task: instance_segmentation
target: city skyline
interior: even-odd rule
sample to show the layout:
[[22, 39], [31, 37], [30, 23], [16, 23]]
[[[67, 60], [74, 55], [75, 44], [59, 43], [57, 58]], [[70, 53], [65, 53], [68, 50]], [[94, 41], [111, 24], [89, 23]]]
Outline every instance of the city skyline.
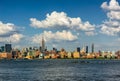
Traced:
[[35, 0], [37, 1], [31, 0], [1, 0], [0, 3], [0, 45], [4, 45], [6, 43], [11, 42], [14, 48], [21, 48], [35, 46], [39, 46], [41, 45], [42, 37], [44, 37], [45, 41], [45, 45], [46, 45], [48, 49], [52, 49], [54, 47], [59, 49], [64, 48], [69, 51], [73, 51], [74, 50], [78, 47], [83, 47], [88, 46], [88, 48], [91, 48], [91, 46], [94, 42], [94, 47], [95, 51], [101, 50], [110, 51], [115, 51], [119, 50], [120, 46], [119, 44], [120, 40], [120, 0], [75, 0], [77, 1], [70, 0], [66, 0], [66, 1], [62, 0], [58, 1], [54, 0], [49, 1], [45, 0]]

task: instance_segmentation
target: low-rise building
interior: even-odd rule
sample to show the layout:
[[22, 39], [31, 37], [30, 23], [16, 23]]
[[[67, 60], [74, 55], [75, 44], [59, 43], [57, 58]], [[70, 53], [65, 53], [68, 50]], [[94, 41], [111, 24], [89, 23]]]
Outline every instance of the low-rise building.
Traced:
[[80, 58], [80, 53], [76, 51], [74, 52], [73, 53], [73, 58]]
[[12, 54], [11, 53], [3, 52], [4, 53], [0, 53], [0, 59], [12, 59]]

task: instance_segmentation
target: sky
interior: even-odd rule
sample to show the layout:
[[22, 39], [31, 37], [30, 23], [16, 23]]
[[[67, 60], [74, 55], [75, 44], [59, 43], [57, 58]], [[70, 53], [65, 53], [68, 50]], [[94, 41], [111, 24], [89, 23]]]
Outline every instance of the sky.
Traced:
[[95, 50], [96, 51], [100, 50], [105, 51], [115, 51], [120, 50], [120, 0], [0, 0], [0, 46], [1, 46], [7, 43], [12, 43], [13, 48], [17, 48], [34, 47], [39, 47], [41, 44], [41, 40], [43, 36], [45, 40], [45, 44], [49, 50], [55, 47], [59, 49], [64, 48], [68, 51], [73, 51], [78, 47], [82, 48], [86, 46], [90, 47], [89, 48], [89, 51], [91, 51], [91, 46], [94, 42]]

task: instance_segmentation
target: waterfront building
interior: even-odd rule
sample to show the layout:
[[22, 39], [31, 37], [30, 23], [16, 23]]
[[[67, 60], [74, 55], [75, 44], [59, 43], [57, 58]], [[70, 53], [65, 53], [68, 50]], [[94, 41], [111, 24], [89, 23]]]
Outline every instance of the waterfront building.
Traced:
[[62, 58], [66, 58], [67, 56], [67, 55], [66, 51], [62, 48], [60, 52], [60, 57]]
[[92, 53], [88, 53], [87, 55], [87, 59], [92, 59], [96, 56]]
[[74, 52], [73, 53], [73, 58], [80, 58], [80, 53], [76, 51]]
[[101, 54], [103, 58], [105, 54], [103, 50], [101, 53]]
[[6, 52], [10, 53], [12, 50], [12, 45], [10, 44], [5, 44], [5, 52]]
[[116, 56], [115, 51], [112, 51], [112, 58], [115, 58]]
[[80, 52], [80, 55], [83, 56], [86, 54], [85, 48], [83, 47]]
[[12, 54], [11, 53], [3, 52], [4, 53], [0, 53], [0, 59], [12, 59]]
[[40, 52], [39, 59], [44, 59], [44, 55], [45, 54], [41, 53]]
[[67, 55], [68, 58], [73, 58], [72, 52], [68, 52]]
[[35, 58], [39, 58], [40, 52], [39, 50], [35, 50], [35, 55], [34, 56]]
[[45, 59], [50, 59], [50, 56], [49, 55], [45, 55], [44, 58]]
[[13, 59], [17, 58], [17, 52], [14, 50], [12, 50], [12, 57]]

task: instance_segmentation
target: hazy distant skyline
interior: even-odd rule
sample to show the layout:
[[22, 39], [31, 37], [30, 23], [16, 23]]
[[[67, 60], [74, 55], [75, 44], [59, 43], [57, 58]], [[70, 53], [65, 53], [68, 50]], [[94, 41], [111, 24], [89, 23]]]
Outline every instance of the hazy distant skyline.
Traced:
[[71, 50], [72, 51], [76, 49], [76, 47], [80, 47], [89, 46], [89, 50], [90, 49], [93, 42], [95, 46], [95, 51], [102, 50], [108, 51], [119, 50], [120, 48], [120, 7], [119, 2], [120, 4], [120, 0], [58, 0], [8, 0], [1, 0], [0, 3], [0, 45], [4, 45], [6, 43], [11, 41], [11, 42], [15, 48], [22, 48], [32, 46], [39, 46], [41, 42], [42, 36], [43, 36], [46, 42], [46, 45], [48, 49], [52, 49], [54, 47], [59, 48], [57, 49], [64, 48], [69, 51]]

